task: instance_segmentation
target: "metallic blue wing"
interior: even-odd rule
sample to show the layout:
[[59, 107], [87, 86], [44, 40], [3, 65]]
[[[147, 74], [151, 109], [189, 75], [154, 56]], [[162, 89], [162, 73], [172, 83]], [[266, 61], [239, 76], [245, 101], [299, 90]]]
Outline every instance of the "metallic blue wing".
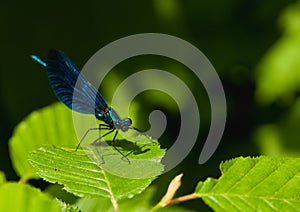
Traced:
[[94, 86], [90, 84], [86, 78], [82, 75], [78, 69], [65, 54], [57, 50], [49, 50], [46, 61], [46, 69], [48, 76], [49, 81], [52, 88], [54, 92], [58, 99], [71, 109], [78, 112], [88, 114], [93, 114], [98, 113], [102, 111], [104, 112], [106, 108], [108, 108], [107, 102]]

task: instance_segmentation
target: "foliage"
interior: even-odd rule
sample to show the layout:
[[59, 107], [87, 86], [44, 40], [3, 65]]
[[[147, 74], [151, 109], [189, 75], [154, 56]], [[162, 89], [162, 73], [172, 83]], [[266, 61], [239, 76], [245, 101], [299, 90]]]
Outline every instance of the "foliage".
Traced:
[[225, 162], [221, 166], [222, 176], [217, 180], [210, 178], [203, 182], [200, 182], [197, 187], [195, 193], [197, 196], [202, 197], [205, 202], [216, 211], [280, 211], [284, 210], [289, 211], [298, 211], [300, 204], [300, 199], [299, 194], [300, 190], [299, 181], [300, 159], [296, 158], [283, 158], [262, 156], [255, 158], [239, 158]]
[[[270, 25], [275, 19], [283, 1], [274, 2], [271, 6], [268, 2], [255, 2], [251, 5], [244, 5], [238, 1], [197, 3], [174, 1], [166, 1], [162, 3], [157, 0], [152, 3], [124, 2], [113, 6], [114, 16], [107, 7], [109, 2], [94, 2], [91, 7], [73, 2], [71, 11], [69, 2], [54, 2], [43, 9], [35, 8], [36, 2], [26, 2], [20, 8], [10, 3], [13, 9], [3, 10], [4, 30], [4, 40], [15, 35], [11, 42], [5, 42], [2, 63], [0, 68], [6, 75], [0, 84], [5, 92], [1, 92], [1, 108], [3, 123], [1, 129], [9, 128], [10, 121], [14, 124], [29, 111], [49, 101], [50, 90], [45, 78], [38, 78], [46, 74], [23, 71], [33, 67], [28, 55], [32, 53], [40, 53], [53, 46], [69, 53], [72, 58], [82, 63], [101, 46], [117, 38], [143, 31], [157, 31], [175, 35], [193, 42], [208, 56], [215, 66], [224, 84], [228, 99], [229, 113], [227, 134], [231, 134], [223, 144], [229, 143], [231, 152], [230, 158], [234, 155], [249, 155], [248, 148], [241, 147], [243, 152], [239, 154], [232, 141], [248, 145], [252, 148], [258, 147], [260, 151], [250, 155], [268, 155], [257, 157], [240, 157], [223, 162], [220, 166], [221, 174], [218, 179], [209, 177], [212, 169], [217, 170], [216, 166], [202, 166], [205, 172], [190, 163], [194, 158], [191, 154], [182, 166], [169, 173], [169, 177], [179, 170], [184, 173], [175, 177], [163, 197], [160, 192], [170, 179], [166, 177], [156, 185], [155, 181], [164, 168], [160, 162], [165, 152], [156, 141], [146, 136], [138, 137], [133, 130], [119, 135], [116, 146], [129, 158], [130, 164], [110, 146], [99, 145], [92, 149], [88, 142], [82, 144], [83, 150], [74, 151], [78, 143], [78, 139], [90, 125], [74, 130], [71, 111], [58, 104], [35, 111], [17, 125], [9, 142], [10, 157], [15, 171], [20, 178], [19, 182], [7, 182], [4, 173], [0, 171], [0, 211], [118, 211], [189, 211], [182, 202], [191, 201], [196, 211], [203, 210], [200, 206], [203, 200], [208, 209], [218, 211], [299, 211], [299, 158], [299, 149], [298, 134], [300, 114], [299, 86], [300, 20], [300, 3], [294, 3], [284, 10], [279, 21], [281, 33], [280, 37], [264, 56], [260, 58], [267, 46], [271, 45], [277, 35]], [[199, 105], [203, 108], [205, 104], [200, 83], [191, 76], [182, 74], [185, 70], [179, 65], [159, 66], [170, 70], [185, 80], [201, 100]], [[168, 106], [176, 115], [176, 107], [169, 106], [171, 100], [161, 95], [147, 100], [147, 104], [138, 105], [139, 110], [134, 110], [133, 119], [142, 119], [135, 122], [147, 128], [143, 112], [149, 110], [150, 101], [159, 100], [162, 107]], [[124, 76], [118, 72], [112, 80], [105, 80], [107, 91], [112, 93]], [[42, 191], [30, 184], [32, 179], [41, 179], [49, 183], [48, 188]], [[255, 99], [252, 99], [253, 80], [252, 69], [259, 59], [255, 74]], [[208, 109], [201, 118], [201, 126], [206, 125], [210, 114]], [[143, 60], [137, 67], [143, 69], [152, 68], [155, 63], [145, 64]], [[136, 17], [140, 17], [141, 28], [131, 28], [130, 23], [137, 27]], [[220, 161], [225, 159], [224, 152], [215, 156]], [[172, 130], [165, 140], [171, 143], [170, 137], [175, 136]], [[94, 132], [86, 140], [92, 139], [100, 134]], [[77, 16], [81, 11], [88, 11], [85, 16]], [[232, 128], [234, 119], [238, 122], [237, 127]], [[135, 68], [130, 65], [122, 73]], [[191, 187], [195, 192], [185, 195]], [[37, 101], [28, 101], [31, 95]], [[106, 137], [108, 145], [112, 137]], [[140, 5], [139, 9], [134, 8], [135, 4]], [[246, 131], [239, 131], [245, 125]], [[4, 22], [10, 18], [12, 23]], [[248, 142], [251, 137], [255, 143]], [[28, 84], [33, 78], [35, 83]], [[118, 23], [122, 19], [122, 28]], [[53, 10], [58, 13], [53, 17]], [[35, 26], [31, 29], [29, 23]], [[84, 39], [84, 45], [80, 45]], [[197, 181], [197, 186], [193, 185]]]
[[263, 58], [257, 68], [257, 91], [256, 93], [258, 101], [265, 104], [269, 104], [279, 99], [283, 101], [292, 101], [296, 92], [300, 89], [299, 85], [300, 79], [300, 74], [299, 69], [300, 63], [299, 59], [300, 49], [300, 12], [300, 2], [289, 6], [284, 12], [281, 17], [280, 22], [281, 27], [284, 31], [281, 37], [272, 47], [269, 51]]
[[255, 140], [259, 147], [262, 154], [271, 155], [299, 156], [299, 148], [298, 135], [300, 112], [300, 100], [297, 94], [299, 93], [300, 87], [300, 74], [299, 69], [300, 65], [299, 61], [300, 49], [300, 12], [300, 1], [291, 5], [284, 10], [279, 21], [281, 28], [283, 31], [281, 36], [278, 40], [265, 55], [258, 66], [256, 74], [257, 78], [256, 83], [257, 83], [256, 98], [258, 102], [266, 106], [271, 105], [277, 105], [277, 107], [283, 107], [283, 112], [274, 114], [275, 121], [270, 122], [260, 126], [254, 134]]
[[29, 185], [25, 184], [20, 184], [13, 182], [7, 182], [0, 185], [0, 211], [25, 211], [34, 212], [43, 211], [47, 210], [52, 212], [61, 211], [61, 209], [56, 201], [54, 201], [51, 197], [37, 189]]
[[[117, 160], [121, 164], [126, 165], [129, 161], [123, 160], [119, 153], [115, 153], [113, 158], [103, 155], [104, 162], [100, 164], [94, 159], [96, 151], [80, 150], [74, 151], [75, 148], [54, 146], [49, 138], [50, 144], [38, 147], [33, 147], [33, 152], [27, 149], [16, 151], [11, 151], [11, 154], [22, 154], [28, 157], [29, 166], [25, 163], [19, 163], [17, 167], [21, 170], [26, 170], [30, 166], [30, 172], [34, 173], [51, 183], [57, 183], [63, 186], [63, 189], [79, 198], [73, 203], [63, 199], [57, 199], [56, 192], [52, 193], [53, 197], [25, 183], [28, 178], [29, 171], [19, 172], [26, 177], [20, 179], [21, 184], [6, 182], [3, 173], [1, 178], [0, 193], [1, 209], [13, 211], [18, 209], [14, 207], [27, 207], [29, 211], [45, 210], [50, 211], [76, 211], [80, 210], [87, 211], [115, 211], [119, 210], [134, 211], [148, 211], [152, 210], [173, 211], [185, 211], [185, 209], [173, 205], [188, 200], [201, 198], [208, 205], [216, 211], [229, 211], [281, 210], [286, 209], [293, 211], [300, 207], [299, 188], [300, 161], [296, 158], [269, 157], [265, 156], [253, 158], [238, 158], [227, 161], [221, 164], [221, 176], [218, 180], [211, 178], [199, 182], [194, 193], [173, 198], [181, 184], [182, 174], [177, 176], [170, 184], [167, 193], [156, 206], [152, 201], [155, 190], [152, 186], [141, 194], [158, 175], [163, 171], [160, 161], [163, 152], [156, 141], [144, 141], [140, 147], [149, 150], [136, 156], [143, 155], [142, 159], [157, 162], [149, 166], [142, 167], [137, 163], [130, 164], [136, 172], [153, 173], [147, 178], [127, 178], [112, 174], [109, 169], [104, 169], [105, 160]], [[41, 126], [45, 125], [49, 131], [60, 128], [53, 120], [65, 112], [61, 104], [55, 104], [46, 108], [33, 113], [20, 123], [21, 126]], [[13, 137], [11, 146], [20, 145], [24, 131], [19, 125]], [[71, 131], [63, 124], [57, 136], [52, 136], [53, 139], [71, 138], [73, 136], [67, 136]], [[30, 131], [27, 135], [44, 140], [47, 133], [34, 136], [36, 131]], [[63, 122], [69, 123], [70, 116], [60, 116], [67, 118]], [[28, 197], [30, 202], [23, 206], [24, 202]], [[19, 202], [12, 205], [11, 200]], [[150, 139], [145, 135], [142, 140]], [[128, 160], [134, 160], [128, 154]], [[25, 142], [29, 137], [23, 137]], [[52, 115], [45, 118], [48, 113]], [[17, 192], [18, 198], [14, 199]], [[15, 160], [19, 157], [11, 157]], [[104, 148], [112, 148], [108, 146]], [[105, 152], [103, 148], [101, 152]]]

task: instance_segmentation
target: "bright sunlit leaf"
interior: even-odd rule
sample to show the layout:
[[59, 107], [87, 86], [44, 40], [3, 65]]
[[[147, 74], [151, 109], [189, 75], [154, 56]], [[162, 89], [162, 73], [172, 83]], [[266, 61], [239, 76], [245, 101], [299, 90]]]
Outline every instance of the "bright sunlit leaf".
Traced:
[[51, 144], [59, 146], [70, 147], [75, 147], [78, 143], [77, 139], [75, 135], [71, 111], [62, 104], [60, 103], [56, 103], [49, 106], [39, 110], [35, 111], [30, 114], [21, 122], [17, 126], [14, 131], [13, 135], [9, 141], [9, 146], [10, 154], [14, 168], [18, 175], [23, 178], [27, 179], [34, 178], [38, 178], [38, 177], [32, 167], [28, 162], [28, 153], [34, 150], [40, 146], [46, 144]]
[[56, 212], [61, 212], [61, 209], [56, 201], [46, 194], [42, 193], [39, 189], [34, 188], [31, 186], [26, 184], [10, 183], [5, 183], [0, 186], [0, 211], [17, 211], [36, 212], [47, 211]]
[[221, 164], [220, 170], [221, 168], [222, 176], [218, 179], [209, 178], [203, 182], [199, 182], [195, 192], [195, 194], [202, 198], [214, 211], [298, 211], [300, 207], [300, 158], [286, 158], [261, 156], [256, 158], [242, 158], [242, 157], [227, 161]]

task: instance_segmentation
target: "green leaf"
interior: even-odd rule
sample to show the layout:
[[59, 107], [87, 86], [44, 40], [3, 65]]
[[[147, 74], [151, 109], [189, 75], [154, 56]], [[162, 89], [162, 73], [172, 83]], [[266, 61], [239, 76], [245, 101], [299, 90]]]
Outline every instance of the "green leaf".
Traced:
[[[130, 130], [125, 133], [121, 132], [119, 133], [127, 140], [120, 140], [116, 141], [117, 148], [126, 156], [127, 160], [116, 151], [112, 146], [102, 142], [98, 144], [101, 145], [96, 148], [90, 145], [84, 148], [88, 152], [89, 157], [98, 164], [101, 164], [101, 168], [105, 171], [110, 173], [124, 178], [137, 179], [145, 179], [155, 177], [159, 175], [163, 172], [164, 168], [165, 167], [161, 164], [161, 160], [166, 151], [160, 148], [160, 144], [155, 140], [151, 140], [151, 138], [145, 135], [141, 135], [134, 130]], [[111, 144], [111, 141], [106, 143]]]
[[300, 62], [299, 58], [300, 52], [300, 5], [299, 2], [290, 6], [283, 13], [280, 20], [284, 30], [282, 37], [276, 42], [263, 58], [257, 69], [257, 87], [256, 96], [259, 102], [265, 104], [269, 104], [278, 99], [287, 101], [291, 100], [300, 88], [300, 74], [299, 70]]
[[298, 140], [296, 139], [299, 135], [300, 121], [299, 123], [300, 115], [300, 98], [297, 98], [293, 105], [290, 109], [285, 116], [275, 123], [271, 124], [263, 125], [258, 128], [255, 133], [254, 139], [259, 147], [262, 154], [272, 156], [299, 157], [300, 144]]
[[66, 203], [58, 199], [55, 199], [57, 203], [60, 207], [61, 208], [61, 212], [82, 212], [77, 208], [79, 207], [75, 207], [72, 205], [66, 204]]
[[63, 189], [63, 186], [62, 186], [58, 184], [52, 184], [48, 186], [47, 187], [43, 192], [48, 194], [55, 198], [60, 200], [65, 203], [70, 204], [72, 204], [76, 202], [78, 198], [78, 197], [75, 196]]
[[[104, 163], [100, 164], [93, 160], [92, 160], [94, 152], [91, 151], [89, 158], [86, 151], [79, 150], [75, 153], [73, 149], [65, 149], [52, 146], [44, 146], [33, 152], [29, 156], [29, 162], [38, 170], [37, 174], [49, 182], [62, 184], [66, 190], [80, 197], [103, 197], [108, 198], [115, 204], [120, 199], [133, 197], [135, 195], [142, 192], [153, 180], [158, 175], [163, 171], [163, 167], [159, 160], [156, 151], [160, 144], [152, 142], [152, 143], [141, 145], [142, 151], [147, 150], [146, 154], [149, 157], [153, 156], [153, 160], [147, 159], [153, 164], [149, 167], [139, 167], [140, 163], [135, 163], [134, 160], [128, 156], [129, 159], [134, 161], [129, 165], [127, 161], [120, 158], [122, 158], [118, 152], [113, 153], [114, 157], [110, 155], [103, 154]], [[128, 169], [122, 171], [127, 172], [149, 173], [143, 176], [151, 176], [147, 178], [139, 179], [127, 178], [112, 174], [109, 168], [103, 168], [107, 164], [120, 164]], [[140, 156], [145, 158], [144, 154], [132, 155], [133, 158]], [[116, 160], [116, 162], [109, 162], [110, 159]], [[108, 145], [107, 149], [112, 149], [112, 147]], [[154, 170], [158, 171], [155, 173], [152, 171]], [[130, 177], [133, 173], [129, 173]], [[154, 152], [153, 155], [149, 153]]]
[[[67, 147], [71, 147], [75, 148], [78, 144], [78, 140], [74, 129], [74, 125], [78, 135], [81, 136], [91, 127], [96, 127], [95, 117], [72, 112], [61, 103], [57, 103], [45, 108], [32, 113], [23, 121], [17, 126], [13, 135], [9, 142], [11, 156], [15, 170], [17, 171], [18, 175], [25, 179], [38, 178], [34, 170], [27, 161], [28, 153], [36, 149], [44, 144], [52, 144], [56, 146]], [[104, 138], [108, 142], [99, 141], [97, 147], [91, 146], [90, 143], [99, 137], [99, 130], [90, 132], [81, 145], [87, 152], [92, 152], [92, 154], [88, 154], [96, 163], [103, 164], [102, 168], [110, 172], [115, 175], [120, 175], [128, 178], [148, 178], [159, 175], [164, 167], [159, 163], [166, 150], [161, 150], [157, 141], [152, 140], [149, 136], [141, 135], [134, 130], [130, 130], [126, 132], [119, 132], [119, 136], [116, 139], [116, 145], [119, 151], [122, 151], [124, 155], [129, 155], [125, 158], [130, 158], [131, 164], [125, 163], [120, 163], [120, 154], [118, 155], [116, 150], [110, 146], [114, 135], [114, 132]], [[118, 140], [122, 137], [126, 138], [126, 140]], [[146, 172], [144, 170], [145, 166], [148, 168]]]
[[82, 211], [102, 211], [109, 212], [109, 211], [113, 212], [115, 211], [111, 202], [106, 198], [80, 198], [76, 204], [74, 205], [77, 207]]
[[56, 212], [61, 212], [60, 208], [56, 201], [52, 199], [47, 195], [41, 192], [41, 191], [26, 184], [10, 183], [7, 183], [0, 185], [0, 211], [16, 211], [37, 212], [46, 211], [53, 212], [58, 211]]
[[[119, 204], [119, 210], [121, 211], [132, 212], [148, 212], [152, 210], [153, 208], [153, 204], [152, 200], [155, 195], [156, 191], [156, 189], [152, 186], [153, 187], [150, 186], [142, 193], [134, 197], [129, 201], [125, 199], [120, 201]], [[101, 198], [96, 198], [90, 199], [86, 198], [82, 198], [78, 200], [78, 202], [74, 205], [76, 206], [83, 211], [114, 211], [114, 209], [112, 205], [107, 199]], [[174, 212], [179, 211], [177, 212], [192, 211], [178, 206], [171, 206], [173, 207], [166, 208], [162, 208], [157, 211], [170, 211]]]
[[0, 185], [6, 182], [6, 177], [4, 173], [5, 172], [0, 171]]
[[281, 138], [280, 134], [280, 130], [278, 126], [274, 124], [267, 124], [269, 125], [264, 125], [259, 127], [256, 131], [254, 135], [254, 139], [256, 142], [260, 150], [260, 153], [270, 156], [284, 156], [279, 153], [286, 153], [286, 151], [283, 147], [284, 143]]
[[214, 211], [299, 211], [300, 205], [300, 159], [296, 158], [285, 158], [261, 156], [256, 158], [249, 158], [251, 157], [233, 159], [221, 164], [220, 170], [221, 168], [222, 175], [218, 180], [210, 178], [203, 182], [199, 182], [196, 189], [195, 194], [203, 198], [204, 202], [210, 206]]
[[60, 103], [56, 103], [47, 107], [33, 112], [21, 122], [17, 126], [15, 129], [12, 137], [9, 141], [9, 146], [10, 154], [14, 168], [18, 175], [23, 178], [27, 179], [34, 178], [38, 178], [34, 170], [27, 161], [28, 153], [45, 144], [51, 144], [63, 146], [68, 147], [73, 147], [77, 145], [78, 141], [75, 135], [73, 125], [72, 114], [70, 110]]

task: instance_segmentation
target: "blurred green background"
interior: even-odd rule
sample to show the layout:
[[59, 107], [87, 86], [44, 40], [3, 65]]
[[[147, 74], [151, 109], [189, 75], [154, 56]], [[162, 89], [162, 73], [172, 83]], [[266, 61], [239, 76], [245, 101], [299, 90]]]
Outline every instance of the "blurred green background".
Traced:
[[[184, 39], [199, 48], [208, 58], [214, 66], [222, 80], [226, 95], [228, 109], [226, 129], [219, 148], [210, 160], [204, 165], [197, 165], [198, 158], [209, 129], [210, 119], [209, 103], [205, 91], [198, 80], [184, 67], [175, 61], [155, 56], [143, 56], [129, 59], [116, 66], [99, 88], [109, 101], [111, 96], [119, 83], [132, 73], [143, 69], [154, 68], [166, 70], [180, 77], [189, 87], [197, 99], [201, 118], [201, 127], [198, 141], [190, 155], [176, 168], [155, 181], [153, 185], [159, 185], [161, 189], [156, 192], [158, 200], [172, 177], [181, 172], [185, 174], [179, 194], [185, 194], [193, 191], [197, 182], [209, 176], [219, 177], [218, 164], [223, 160], [239, 156], [272, 155], [299, 155], [300, 149], [298, 133], [300, 126], [300, 101], [299, 97], [300, 83], [300, 2], [290, 0], [266, 1], [256, 0], [251, 2], [234, 0], [190, 1], [166, 0], [117, 2], [99, 1], [82, 2], [54, 0], [46, 3], [35, 1], [7, 1], [1, 5], [0, 19], [2, 32], [0, 36], [2, 45], [0, 68], [0, 95], [1, 99], [0, 110], [1, 115], [0, 140], [1, 144], [0, 153], [1, 160], [0, 169], [5, 172], [9, 181], [18, 179], [11, 166], [7, 148], [7, 141], [12, 134], [14, 126], [32, 111], [57, 101], [49, 85], [46, 74], [30, 58], [31, 53], [44, 57], [49, 49], [59, 49], [66, 53], [79, 68], [98, 50], [105, 45], [117, 39], [137, 33], [154, 32], [169, 34]], [[135, 126], [146, 130], [148, 126], [148, 115], [154, 109], [160, 109], [166, 112], [169, 124], [166, 131], [160, 141], [163, 147], [169, 147], [175, 141], [180, 124], [177, 106], [168, 95], [150, 91], [140, 94], [136, 99], [139, 109]], [[181, 205], [193, 209], [200, 204], [200, 200], [195, 200]]]

